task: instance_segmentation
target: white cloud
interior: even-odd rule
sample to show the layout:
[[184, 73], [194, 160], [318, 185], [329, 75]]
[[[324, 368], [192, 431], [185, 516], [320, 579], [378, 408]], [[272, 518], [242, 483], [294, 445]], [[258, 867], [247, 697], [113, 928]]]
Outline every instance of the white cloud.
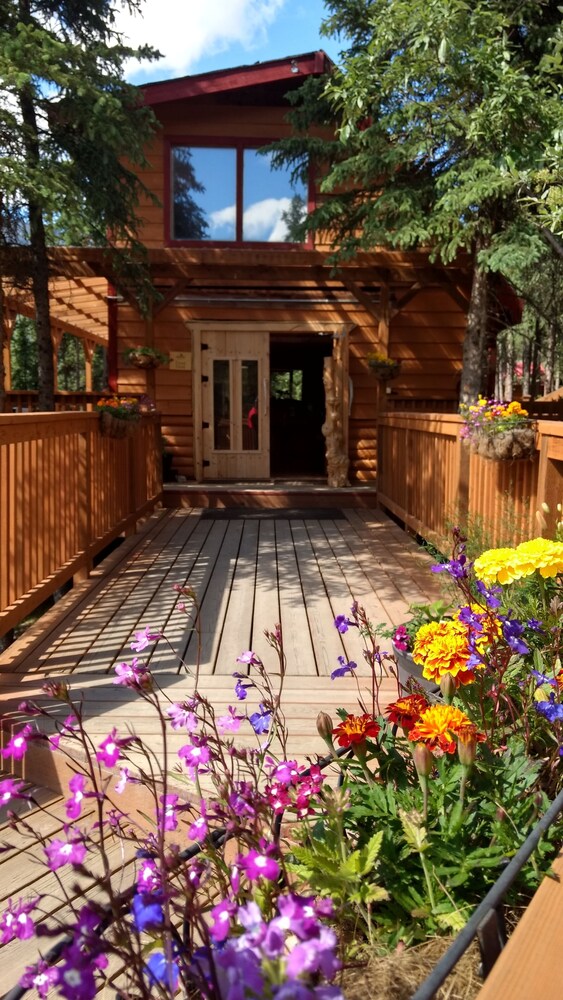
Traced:
[[226, 228], [234, 233], [236, 222], [236, 205], [232, 205], [212, 212], [209, 217], [211, 228], [211, 238], [235, 238], [222, 236], [215, 231]]
[[243, 230], [247, 240], [275, 242], [282, 242], [286, 239], [287, 228], [285, 223], [282, 219], [282, 213], [288, 210], [292, 200], [286, 196], [278, 199], [268, 198], [253, 204], [244, 211]]
[[116, 26], [127, 38], [131, 45], [149, 44], [163, 53], [163, 59], [153, 64], [131, 64], [129, 74], [141, 72], [154, 77], [156, 66], [161, 77], [163, 68], [170, 75], [180, 76], [189, 73], [200, 58], [225, 51], [235, 42], [249, 50], [264, 43], [267, 30], [279, 13], [287, 0], [177, 0], [145, 0], [140, 14], [134, 15], [121, 11], [116, 15]]

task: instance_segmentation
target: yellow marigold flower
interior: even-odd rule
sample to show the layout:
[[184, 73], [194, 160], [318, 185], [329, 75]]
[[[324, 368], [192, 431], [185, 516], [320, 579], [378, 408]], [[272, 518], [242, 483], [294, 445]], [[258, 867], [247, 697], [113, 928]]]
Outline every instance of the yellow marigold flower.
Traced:
[[523, 417], [528, 417], [528, 411], [522, 407], [518, 401], [513, 401], [508, 404], [505, 412], [509, 415], [515, 415]]
[[471, 735], [482, 741], [485, 737], [477, 732], [477, 728], [463, 711], [451, 705], [438, 704], [428, 708], [414, 725], [408, 734], [408, 738], [413, 741], [421, 741], [428, 745], [430, 749], [437, 749], [447, 753], [453, 754], [456, 749], [455, 737], [464, 734], [467, 738]]
[[520, 544], [516, 549], [517, 558], [523, 571], [521, 575], [529, 575], [537, 570], [542, 577], [552, 577], [563, 572], [563, 543], [557, 542], [542, 538], [536, 538]]
[[507, 547], [487, 550], [474, 562], [474, 570], [476, 577], [488, 586], [498, 582], [502, 584], [509, 583], [522, 576], [521, 567], [516, 555], [516, 549]]
[[468, 627], [457, 619], [440, 622], [429, 622], [419, 629], [415, 638], [412, 654], [414, 661], [423, 667], [423, 677], [438, 684], [444, 674], [449, 673], [454, 679], [457, 685], [470, 683], [475, 679], [473, 669], [467, 666], [471, 653], [468, 642]]

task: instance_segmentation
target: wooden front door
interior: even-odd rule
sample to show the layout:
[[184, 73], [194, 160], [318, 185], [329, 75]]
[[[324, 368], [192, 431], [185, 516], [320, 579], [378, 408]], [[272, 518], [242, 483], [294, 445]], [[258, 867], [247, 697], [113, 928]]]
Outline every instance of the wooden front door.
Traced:
[[202, 412], [203, 431], [202, 438], [203, 478], [209, 480], [251, 480], [268, 478], [270, 473], [269, 424], [269, 332], [216, 331], [206, 330], [201, 336]]

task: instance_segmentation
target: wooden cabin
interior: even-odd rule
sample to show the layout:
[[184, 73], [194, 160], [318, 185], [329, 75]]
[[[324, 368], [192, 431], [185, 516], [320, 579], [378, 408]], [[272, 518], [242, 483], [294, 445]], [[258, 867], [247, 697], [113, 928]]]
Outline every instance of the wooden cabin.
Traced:
[[[323, 429], [327, 376], [352, 480], [372, 481], [376, 468], [376, 424], [378, 411], [400, 399], [423, 405], [457, 401], [469, 276], [461, 267], [432, 266], [425, 254], [383, 251], [363, 255], [334, 273], [323, 245], [291, 243], [291, 214], [315, 203], [315, 178], [311, 176], [308, 190], [292, 188], [288, 172], [274, 171], [257, 148], [289, 134], [287, 94], [311, 75], [326, 73], [331, 64], [324, 51], [147, 85], [141, 90], [162, 125], [147, 153], [149, 165], [141, 177], [160, 202], [144, 204], [141, 237], [148, 250], [154, 281], [162, 297], [148, 323], [142, 320], [129, 302], [117, 300], [112, 308], [117, 340], [117, 386], [120, 392], [148, 392], [162, 414], [163, 432], [174, 455], [174, 471], [195, 480], [248, 480], [324, 476], [326, 468]], [[153, 371], [139, 371], [123, 360], [123, 351], [138, 344], [150, 344], [170, 355], [170, 363]], [[399, 377], [381, 383], [368, 365], [367, 354], [376, 349], [402, 362]]]
[[[59, 290], [53, 299], [53, 319], [60, 329], [75, 332], [84, 317], [91, 325], [90, 342], [103, 340], [100, 298], [106, 298], [110, 387], [121, 393], [146, 393], [156, 402], [176, 477], [203, 482], [326, 477], [327, 446], [332, 483], [372, 482], [376, 474], [378, 413], [392, 409], [452, 410], [456, 408], [471, 277], [469, 263], [432, 264], [426, 253], [384, 249], [359, 255], [336, 270], [330, 261], [330, 247], [320, 242], [292, 243], [291, 219], [314, 205], [318, 194], [312, 172], [307, 186], [293, 187], [288, 172], [273, 170], [259, 148], [290, 133], [287, 95], [309, 76], [326, 73], [331, 64], [324, 51], [317, 52], [146, 85], [140, 89], [161, 125], [149, 149], [141, 178], [154, 197], [141, 204], [141, 237], [147, 249], [152, 279], [160, 295], [149, 318], [143, 317], [133, 297], [116, 294], [106, 259], [94, 248], [53, 248], [51, 259]], [[156, 369], [138, 369], [123, 356], [127, 348], [149, 345], [170, 356], [170, 362]], [[400, 373], [392, 380], [380, 381], [367, 362], [374, 350], [401, 362]], [[85, 287], [91, 296], [97, 290], [96, 310], [89, 309]]]

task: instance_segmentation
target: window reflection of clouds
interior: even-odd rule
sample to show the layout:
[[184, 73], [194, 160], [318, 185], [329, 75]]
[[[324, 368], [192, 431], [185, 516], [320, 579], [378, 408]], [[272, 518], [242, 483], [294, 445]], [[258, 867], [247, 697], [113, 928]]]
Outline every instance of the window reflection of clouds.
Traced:
[[[195, 238], [205, 240], [234, 241], [242, 235], [243, 242], [279, 242], [296, 241], [291, 231], [291, 220], [298, 221], [305, 211], [306, 191], [304, 185], [292, 186], [289, 171], [271, 171], [271, 154], [260, 155], [256, 149], [239, 149], [238, 155], [242, 156], [243, 178], [242, 204], [237, 204], [236, 177], [237, 152], [236, 148], [216, 147], [192, 147], [177, 147], [173, 159], [173, 165], [179, 163], [182, 151], [188, 155], [193, 169], [194, 185], [188, 192], [184, 177], [183, 195], [179, 193], [180, 185], [173, 183], [174, 205], [174, 237], [180, 239], [192, 238], [187, 235], [190, 229], [181, 219], [186, 215], [186, 201], [193, 203], [205, 221]], [[238, 212], [242, 215], [237, 233]]]

